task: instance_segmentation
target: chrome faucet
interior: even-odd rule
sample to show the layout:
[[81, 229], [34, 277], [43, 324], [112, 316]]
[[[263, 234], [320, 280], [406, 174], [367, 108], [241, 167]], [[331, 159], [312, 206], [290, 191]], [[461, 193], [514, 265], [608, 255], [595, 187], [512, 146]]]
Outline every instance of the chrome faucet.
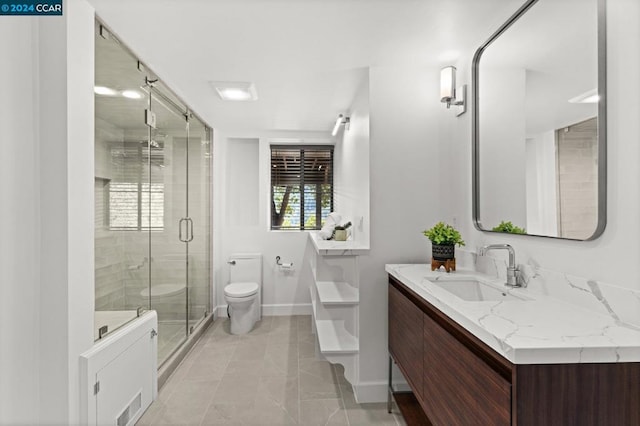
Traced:
[[490, 250], [500, 249], [504, 249], [508, 250], [509, 254], [509, 263], [507, 269], [507, 282], [504, 284], [509, 287], [521, 287], [525, 286], [522, 279], [521, 273], [515, 262], [515, 252], [512, 246], [508, 244], [494, 244], [492, 245], [487, 245], [480, 248], [478, 255], [483, 256]]

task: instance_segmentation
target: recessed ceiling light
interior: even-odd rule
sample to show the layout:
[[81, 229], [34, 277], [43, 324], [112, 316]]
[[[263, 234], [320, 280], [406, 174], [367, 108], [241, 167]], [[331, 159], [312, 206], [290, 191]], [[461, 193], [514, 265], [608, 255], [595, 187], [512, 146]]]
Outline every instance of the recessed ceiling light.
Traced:
[[569, 99], [569, 103], [596, 103], [598, 102], [600, 98], [598, 94], [598, 90], [596, 89], [592, 89], [571, 99]]
[[94, 93], [99, 95], [108, 96], [115, 96], [117, 93], [117, 91], [113, 89], [103, 86], [95, 86], [94, 89]]
[[134, 90], [125, 90], [121, 92], [121, 94], [122, 96], [130, 99], [140, 99], [144, 96], [139, 92]]
[[218, 90], [221, 97], [226, 100], [248, 100], [251, 98], [251, 94], [247, 91], [243, 89], [233, 88], [224, 88]]
[[257, 94], [254, 83], [248, 82], [233, 82], [211, 81], [210, 84], [214, 87], [221, 99], [232, 101], [244, 101], [257, 100]]

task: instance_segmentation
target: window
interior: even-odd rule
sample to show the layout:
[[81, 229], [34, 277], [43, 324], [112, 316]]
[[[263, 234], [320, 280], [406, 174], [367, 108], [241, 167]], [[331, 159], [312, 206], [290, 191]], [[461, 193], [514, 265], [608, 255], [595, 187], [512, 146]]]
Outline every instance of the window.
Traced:
[[114, 179], [109, 183], [108, 196], [109, 212], [109, 230], [162, 230], [164, 226], [164, 184], [162, 180], [162, 169], [164, 160], [163, 149], [159, 147], [151, 147], [151, 158], [149, 162], [149, 149], [141, 144], [131, 143], [126, 143], [111, 150], [113, 173]]
[[281, 146], [271, 145], [271, 230], [316, 230], [321, 228], [323, 219], [333, 210], [333, 146]]

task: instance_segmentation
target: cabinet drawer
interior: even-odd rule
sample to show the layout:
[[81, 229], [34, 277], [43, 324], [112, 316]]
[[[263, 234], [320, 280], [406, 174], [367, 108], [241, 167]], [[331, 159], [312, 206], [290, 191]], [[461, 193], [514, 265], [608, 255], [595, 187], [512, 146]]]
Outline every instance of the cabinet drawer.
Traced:
[[423, 313], [424, 329], [424, 362], [423, 399], [427, 414], [434, 425], [460, 426], [479, 425], [511, 425], [511, 385], [481, 359], [451, 335], [427, 315]]
[[398, 290], [390, 284], [389, 289], [389, 351], [401, 369], [415, 394], [419, 397], [422, 393], [423, 363], [423, 312]]

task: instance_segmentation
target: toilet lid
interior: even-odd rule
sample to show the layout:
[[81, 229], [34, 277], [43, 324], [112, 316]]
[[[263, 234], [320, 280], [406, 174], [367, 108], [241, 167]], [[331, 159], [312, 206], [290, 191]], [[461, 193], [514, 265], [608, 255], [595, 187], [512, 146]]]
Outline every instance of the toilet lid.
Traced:
[[224, 291], [225, 295], [231, 297], [247, 297], [256, 294], [258, 291], [258, 284], [254, 282], [239, 282], [237, 283], [233, 283], [225, 286]]

